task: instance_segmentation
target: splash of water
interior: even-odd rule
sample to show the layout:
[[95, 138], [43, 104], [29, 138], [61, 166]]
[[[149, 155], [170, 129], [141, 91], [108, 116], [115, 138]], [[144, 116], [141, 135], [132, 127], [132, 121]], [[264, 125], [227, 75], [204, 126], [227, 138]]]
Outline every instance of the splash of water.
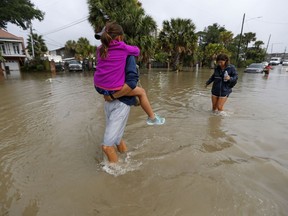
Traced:
[[119, 158], [119, 161], [116, 163], [109, 163], [109, 161], [105, 158], [103, 162], [100, 163], [102, 170], [107, 173], [116, 177], [118, 176], [125, 175], [126, 173], [134, 171], [139, 170], [142, 164], [142, 162], [138, 162], [132, 159], [131, 158], [132, 152], [128, 152], [130, 153], [127, 153], [125, 158]]
[[213, 114], [217, 116], [228, 117], [230, 117], [233, 113], [226, 111], [212, 111]]

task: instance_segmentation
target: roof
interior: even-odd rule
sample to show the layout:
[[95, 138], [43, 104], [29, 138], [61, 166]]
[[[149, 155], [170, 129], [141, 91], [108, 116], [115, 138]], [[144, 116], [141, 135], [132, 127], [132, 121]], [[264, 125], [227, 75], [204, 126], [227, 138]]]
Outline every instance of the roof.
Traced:
[[15, 40], [22, 40], [23, 42], [23, 38], [21, 37], [16, 36], [2, 29], [0, 29], [0, 39], [8, 39], [12, 40], [10, 39]]

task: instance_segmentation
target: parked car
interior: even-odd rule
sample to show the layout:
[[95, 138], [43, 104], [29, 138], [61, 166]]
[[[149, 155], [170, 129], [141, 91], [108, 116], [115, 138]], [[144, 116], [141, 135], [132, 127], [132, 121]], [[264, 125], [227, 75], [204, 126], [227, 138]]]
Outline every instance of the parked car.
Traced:
[[284, 61], [283, 59], [282, 66], [288, 66], [288, 59], [285, 59]]
[[82, 71], [82, 66], [81, 62], [80, 62], [76, 60], [72, 60], [68, 62], [70, 63], [69, 64], [68, 67], [69, 71]]
[[269, 63], [271, 65], [277, 65], [281, 64], [281, 60], [282, 61], [280, 57], [272, 57]]
[[64, 65], [64, 63], [60, 62], [55, 62], [55, 66], [56, 72], [60, 72], [65, 70]]
[[253, 63], [249, 65], [244, 71], [244, 72], [249, 73], [260, 73], [264, 72], [264, 68], [265, 68], [264, 64], [260, 63]]
[[269, 64], [269, 63], [265, 61], [261, 63], [265, 66], [268, 66]]

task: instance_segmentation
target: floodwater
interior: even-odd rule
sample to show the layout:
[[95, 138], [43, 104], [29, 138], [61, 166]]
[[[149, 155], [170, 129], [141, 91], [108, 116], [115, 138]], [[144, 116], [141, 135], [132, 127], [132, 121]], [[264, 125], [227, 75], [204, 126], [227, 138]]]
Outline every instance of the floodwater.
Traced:
[[239, 70], [239, 81], [225, 105], [225, 112], [221, 114], [212, 114], [211, 109], [210, 92], [211, 86], [205, 89], [204, 84], [210, 75], [212, 70], [191, 71], [175, 73], [164, 70], [142, 71], [141, 84], [147, 91], [154, 110], [167, 118], [164, 126], [147, 126], [145, 113], [138, 107], [132, 107], [124, 137], [129, 149], [128, 153], [120, 156], [120, 161], [117, 165], [109, 166], [100, 149], [105, 123], [102, 97], [96, 93], [93, 87], [93, 73], [65, 73], [54, 75], [42, 73], [24, 74], [13, 76], [13, 72], [5, 79], [0, 82], [0, 215], [19, 216], [109, 216], [113, 215], [126, 216], [170, 216], [213, 215], [218, 216], [245, 215], [262, 216], [287, 215], [288, 205], [288, 73], [284, 67], [278, 66], [273, 69], [268, 78], [260, 74], [246, 74]]

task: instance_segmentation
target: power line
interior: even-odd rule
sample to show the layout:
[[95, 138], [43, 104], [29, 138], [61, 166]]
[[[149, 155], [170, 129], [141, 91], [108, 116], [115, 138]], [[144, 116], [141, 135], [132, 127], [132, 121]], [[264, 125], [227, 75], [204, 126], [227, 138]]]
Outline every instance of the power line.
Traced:
[[71, 27], [79, 24], [83, 22], [88, 20], [88, 16], [85, 17], [80, 19], [72, 22], [72, 23], [65, 25], [54, 30], [49, 31], [44, 33], [43, 36], [58, 32]]
[[259, 21], [261, 22], [269, 24], [273, 24], [282, 25], [288, 25], [287, 21], [286, 23], [284, 22], [275, 22], [271, 21], [273, 22], [269, 21], [267, 21], [261, 20], [263, 21]]
[[[48, 44], [59, 47], [63, 47], [66, 46], [62, 44], [62, 43], [55, 40], [46, 36], [43, 36], [43, 34], [37, 30], [34, 31], [38, 32], [41, 36], [42, 35], [45, 40], [45, 43]], [[50, 42], [47, 42], [48, 39]]]

